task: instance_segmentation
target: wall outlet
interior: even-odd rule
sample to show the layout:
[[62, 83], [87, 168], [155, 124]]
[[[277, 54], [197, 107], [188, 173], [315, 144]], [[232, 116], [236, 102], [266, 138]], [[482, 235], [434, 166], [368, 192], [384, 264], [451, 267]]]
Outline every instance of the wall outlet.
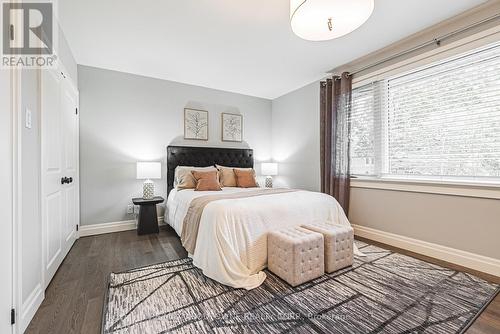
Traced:
[[134, 212], [134, 205], [127, 205], [127, 214], [133, 214]]
[[134, 205], [133, 212], [135, 214], [139, 214], [139, 212], [140, 206], [138, 205]]

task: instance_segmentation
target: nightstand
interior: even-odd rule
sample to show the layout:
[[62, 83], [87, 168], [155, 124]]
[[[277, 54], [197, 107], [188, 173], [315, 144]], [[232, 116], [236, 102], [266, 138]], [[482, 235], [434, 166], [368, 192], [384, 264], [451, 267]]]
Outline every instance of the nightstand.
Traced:
[[152, 233], [159, 233], [158, 221], [156, 207], [157, 204], [164, 202], [164, 198], [157, 196], [151, 199], [135, 198], [132, 199], [133, 203], [140, 206], [137, 231], [138, 235], [142, 235]]

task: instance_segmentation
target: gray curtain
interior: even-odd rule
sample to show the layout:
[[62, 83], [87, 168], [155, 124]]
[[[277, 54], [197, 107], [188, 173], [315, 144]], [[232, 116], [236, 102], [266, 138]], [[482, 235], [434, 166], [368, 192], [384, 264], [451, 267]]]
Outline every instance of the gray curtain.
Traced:
[[334, 197], [340, 204], [347, 215], [349, 207], [350, 185], [350, 118], [352, 94], [352, 77], [346, 72], [339, 76], [335, 76], [320, 83], [320, 130], [321, 160], [320, 164], [321, 168], [321, 191]]

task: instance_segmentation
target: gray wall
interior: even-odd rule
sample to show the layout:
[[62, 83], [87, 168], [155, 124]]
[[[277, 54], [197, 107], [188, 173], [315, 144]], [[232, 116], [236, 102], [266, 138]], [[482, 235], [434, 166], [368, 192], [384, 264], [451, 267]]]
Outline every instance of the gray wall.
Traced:
[[279, 176], [275, 177], [275, 184], [316, 191], [320, 188], [320, 170], [319, 163], [320, 157], [319, 138], [319, 83], [313, 83], [272, 101], [272, 117], [273, 159], [279, 162]]
[[58, 34], [58, 48], [56, 51], [60, 61], [64, 67], [66, 73], [70, 78], [75, 86], [75, 87], [79, 87], [77, 86], [78, 81], [77, 64], [74, 58], [68, 43], [65, 37], [63, 30], [59, 27]]
[[498, 238], [500, 234], [500, 200], [418, 193], [372, 189], [352, 188], [349, 219], [354, 223], [379, 230], [409, 237], [490, 257], [500, 259], [500, 248]]
[[[83, 66], [78, 66], [80, 98], [80, 180], [81, 224], [86, 225], [129, 220], [135, 217], [126, 214], [126, 206], [131, 203], [131, 197], [142, 196], [142, 180], [135, 180], [135, 162], [140, 161], [164, 161], [168, 145], [247, 147], [254, 149], [256, 161], [265, 161], [271, 158], [271, 101], [264, 99], [140, 76]], [[186, 107], [209, 110], [209, 142], [183, 140], [183, 110]], [[240, 113], [244, 116], [243, 143], [223, 143], [220, 138], [220, 112]], [[166, 168], [163, 162], [163, 179], [155, 181], [157, 194], [165, 196], [166, 188]], [[164, 215], [161, 207], [159, 215]]]
[[[388, 232], [495, 258], [500, 259], [500, 248], [497, 243], [500, 232], [500, 200], [382, 190], [352, 188], [349, 217], [352, 223]], [[319, 83], [317, 82], [273, 100], [273, 158], [279, 161], [280, 175], [276, 178], [276, 183], [293, 187], [303, 188], [316, 191], [320, 191], [319, 140]]]
[[56, 53], [60, 61], [63, 65], [68, 75], [73, 82], [76, 88], [78, 81], [77, 64], [64, 32], [60, 24], [60, 19], [62, 14], [60, 2], [64, 0], [51, 0], [54, 4], [55, 12], [58, 28], [58, 37], [56, 45]]

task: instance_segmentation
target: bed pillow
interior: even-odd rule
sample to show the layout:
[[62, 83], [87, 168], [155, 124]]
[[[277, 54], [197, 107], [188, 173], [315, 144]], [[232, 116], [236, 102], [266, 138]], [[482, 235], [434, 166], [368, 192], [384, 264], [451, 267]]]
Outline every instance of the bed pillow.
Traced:
[[179, 173], [185, 169], [190, 169], [190, 168], [194, 169], [196, 167], [192, 166], [178, 166], [175, 168], [174, 175], [174, 181], [173, 185], [176, 189], [179, 182]]
[[224, 187], [237, 187], [238, 185], [237, 186], [236, 174], [234, 173], [234, 169], [243, 170], [253, 171], [255, 177], [255, 172], [253, 168], [248, 168], [230, 167], [218, 165], [217, 164], [215, 165], [219, 172], [219, 177], [221, 186]]
[[226, 187], [235, 187], [237, 186], [236, 181], [236, 176], [234, 172], [233, 167], [225, 167], [227, 166], [216, 165], [216, 169], [217, 168], [219, 172], [220, 182], [221, 186]]
[[234, 172], [236, 176], [236, 182], [238, 187], [245, 188], [258, 187], [258, 185], [255, 178], [255, 171], [252, 169], [242, 169], [236, 168], [235, 167]]
[[210, 171], [199, 171], [193, 170], [191, 172], [193, 176], [196, 181], [196, 186], [195, 191], [222, 191], [221, 186], [218, 180], [218, 170]]
[[176, 185], [176, 189], [180, 190], [185, 189], [196, 189], [196, 181], [194, 177], [191, 172], [194, 171], [213, 171], [217, 172], [216, 168], [211, 166], [207, 167], [199, 167], [183, 166], [179, 166], [175, 168], [174, 179], [174, 184]]
[[216, 163], [216, 168], [218, 169], [219, 173], [220, 183], [222, 187], [237, 187], [236, 176], [234, 172], [234, 169], [245, 170], [253, 170], [253, 168], [246, 168], [230, 167], [218, 165]]

